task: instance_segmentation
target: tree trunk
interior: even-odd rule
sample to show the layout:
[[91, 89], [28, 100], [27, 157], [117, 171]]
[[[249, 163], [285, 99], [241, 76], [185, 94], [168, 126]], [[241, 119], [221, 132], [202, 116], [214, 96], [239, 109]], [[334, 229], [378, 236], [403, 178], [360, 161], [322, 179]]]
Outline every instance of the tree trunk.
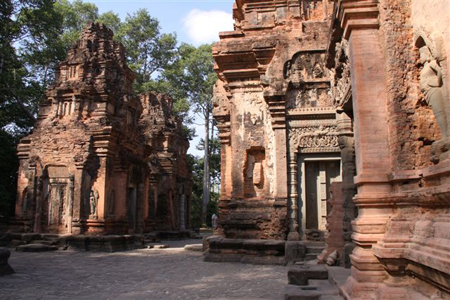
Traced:
[[[210, 175], [209, 182], [209, 188], [208, 186], [210, 193], [213, 192], [214, 192], [214, 185], [212, 185], [212, 181], [214, 180], [215, 176], [216, 170], [212, 169], [214, 170], [209, 169], [210, 172], [209, 177]], [[211, 121], [211, 132], [210, 139], [213, 143], [214, 141], [214, 119], [212, 116]], [[209, 147], [209, 159], [213, 155], [214, 147]]]
[[209, 183], [210, 179], [209, 166], [209, 110], [207, 110], [205, 116], [205, 136], [204, 159], [204, 163], [203, 186], [203, 197], [202, 218], [202, 222], [205, 227], [206, 225], [207, 211], [207, 207], [209, 200], [210, 196]]

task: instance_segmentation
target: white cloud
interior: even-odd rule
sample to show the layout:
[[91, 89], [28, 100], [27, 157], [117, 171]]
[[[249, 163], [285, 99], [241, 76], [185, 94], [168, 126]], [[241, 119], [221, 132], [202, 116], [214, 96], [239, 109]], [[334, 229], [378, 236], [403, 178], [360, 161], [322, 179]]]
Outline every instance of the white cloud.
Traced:
[[228, 31], [233, 30], [233, 22], [232, 15], [223, 11], [214, 10], [210, 11], [203, 11], [196, 9], [194, 9], [189, 12], [187, 16], [184, 20], [184, 29], [187, 33], [193, 44], [197, 46], [201, 44], [210, 43], [219, 40], [219, 32], [224, 31]]

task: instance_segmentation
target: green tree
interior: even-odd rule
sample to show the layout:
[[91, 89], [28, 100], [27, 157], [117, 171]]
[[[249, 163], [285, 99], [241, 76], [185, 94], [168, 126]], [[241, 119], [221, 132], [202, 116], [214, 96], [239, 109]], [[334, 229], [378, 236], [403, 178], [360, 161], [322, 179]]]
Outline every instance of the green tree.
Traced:
[[179, 58], [163, 72], [163, 78], [167, 80], [170, 84], [173, 97], [179, 101], [184, 101], [189, 103], [193, 112], [201, 118], [204, 122], [205, 141], [204, 154], [203, 186], [202, 221], [206, 222], [207, 211], [208, 203], [210, 199], [210, 181], [209, 160], [210, 152], [209, 145], [210, 123], [212, 119], [212, 108], [213, 86], [217, 79], [214, 69], [214, 63], [212, 55], [212, 45], [202, 45], [197, 48], [191, 45], [183, 44], [178, 49]]
[[0, 152], [2, 156], [0, 188], [0, 215], [8, 215], [11, 204], [15, 197], [15, 183], [17, 174], [17, 157], [15, 153], [15, 146], [19, 137], [30, 130], [34, 122], [37, 106], [42, 94], [41, 82], [45, 80], [34, 73], [40, 69], [30, 67], [37, 63], [48, 62], [55, 52], [47, 50], [57, 38], [60, 33], [60, 16], [54, 9], [53, 0], [4, 0], [0, 5], [0, 134]]
[[0, 19], [2, 26], [0, 26], [0, 124], [2, 128], [6, 125], [13, 123], [20, 129], [28, 129], [33, 125], [37, 99], [42, 94], [33, 69], [27, 69], [27, 59], [32, 59], [36, 62], [45, 61], [47, 57], [54, 53], [46, 50], [58, 36], [60, 32], [58, 25], [60, 18], [53, 8], [53, 2], [49, 0], [23, 0], [19, 1], [5, 0], [0, 7]]
[[96, 22], [101, 23], [103, 24], [109, 28], [115, 33], [117, 33], [120, 29], [122, 25], [121, 19], [120, 19], [119, 15], [111, 11], [108, 11], [99, 16], [96, 20]]
[[130, 67], [136, 72], [137, 76], [135, 84], [135, 88], [137, 92], [147, 91], [156, 87], [164, 90], [163, 86], [156, 86], [154, 76], [168, 66], [176, 57], [176, 45], [177, 43], [175, 34], [161, 34], [160, 29], [159, 22], [156, 18], [152, 18], [146, 9], [140, 9], [132, 15], [128, 15], [125, 21], [117, 32], [117, 39], [123, 43], [126, 49]]
[[54, 70], [65, 57], [70, 44], [78, 38], [80, 30], [86, 22], [93, 22], [98, 16], [98, 10], [95, 5], [78, 1], [71, 3], [65, 0], [60, 0], [56, 2], [52, 0], [5, 0], [0, 5], [0, 79], [0, 152], [5, 159], [1, 163], [2, 177], [0, 184], [0, 214], [7, 214], [15, 195], [15, 180], [18, 166], [15, 151], [16, 144], [22, 136], [29, 133], [34, 123], [39, 103], [43, 97], [45, 91], [54, 78]]
[[[220, 139], [212, 133], [209, 139], [209, 164], [210, 180], [211, 184], [210, 188], [210, 192], [218, 192], [220, 187], [221, 171], [220, 167], [221, 163], [221, 152], [220, 154], [221, 146]], [[205, 140], [202, 138], [196, 148], [199, 150], [204, 151]]]
[[202, 213], [203, 207], [203, 178], [204, 162], [203, 158], [198, 158], [192, 155], [187, 154], [187, 163], [192, 175], [193, 184], [192, 188], [191, 201], [191, 224], [193, 228], [198, 228], [204, 225], [211, 226], [211, 218], [212, 214], [217, 213], [218, 207], [218, 202], [219, 194], [214, 192], [211, 193], [211, 201], [208, 202], [206, 214], [206, 219], [207, 220], [203, 221]]
[[55, 10], [59, 13], [62, 18], [62, 24], [63, 32], [59, 38], [59, 42], [63, 45], [65, 54], [66, 53], [71, 44], [75, 43], [79, 38], [80, 34], [82, 30], [86, 24], [94, 22], [99, 18], [98, 9], [95, 4], [90, 3], [86, 3], [80, 0], [76, 0], [70, 3], [68, 0], [57, 0], [55, 4]]

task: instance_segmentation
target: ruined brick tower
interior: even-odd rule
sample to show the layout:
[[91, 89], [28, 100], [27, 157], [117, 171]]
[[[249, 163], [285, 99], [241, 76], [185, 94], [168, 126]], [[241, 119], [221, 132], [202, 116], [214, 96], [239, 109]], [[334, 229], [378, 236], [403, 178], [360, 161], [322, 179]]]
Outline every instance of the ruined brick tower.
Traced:
[[[83, 31], [79, 40], [69, 51], [67, 58], [60, 65], [55, 82], [46, 93], [46, 97], [41, 104], [38, 118], [33, 133], [22, 140], [18, 147], [20, 163], [15, 225], [21, 230], [39, 232], [50, 232], [76, 234], [83, 233], [138, 233], [150, 228], [156, 229], [155, 214], [151, 215], [152, 208], [157, 203], [166, 208], [159, 217], [165, 221], [164, 228], [175, 230], [186, 228], [188, 222], [190, 178], [185, 170], [185, 154], [189, 144], [181, 135], [181, 124], [173, 117], [166, 115], [171, 113], [171, 101], [165, 98], [158, 103], [142, 101], [132, 93], [132, 85], [135, 75], [127, 65], [123, 46], [113, 40], [113, 32], [101, 24], [89, 24]], [[163, 123], [161, 131], [166, 139], [165, 143], [151, 143], [160, 137], [149, 129], [148, 120], [166, 117], [169, 124]], [[152, 166], [161, 164], [159, 152], [174, 157], [180, 167], [163, 171]], [[153, 188], [159, 180], [165, 180], [165, 185], [160, 190]]]

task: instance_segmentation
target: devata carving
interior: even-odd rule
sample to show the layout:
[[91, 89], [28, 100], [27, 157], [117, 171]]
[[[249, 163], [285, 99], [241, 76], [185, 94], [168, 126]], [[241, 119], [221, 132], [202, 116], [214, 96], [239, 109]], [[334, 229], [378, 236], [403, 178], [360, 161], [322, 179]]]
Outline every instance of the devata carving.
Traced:
[[331, 101], [335, 107], [342, 107], [349, 101], [349, 97], [351, 93], [351, 83], [350, 68], [350, 64], [348, 60], [348, 43], [346, 40], [342, 40], [340, 43], [336, 43], [335, 49], [336, 55], [335, 54], [334, 68], [331, 69], [331, 81], [332, 91], [330, 95], [332, 99]]
[[90, 217], [96, 219], [97, 217], [97, 206], [99, 195], [97, 190], [95, 189], [94, 189], [90, 191]]
[[435, 116], [443, 138], [447, 138], [449, 131], [448, 116], [446, 108], [448, 104], [445, 98], [445, 93], [442, 75], [442, 70], [437, 60], [432, 57], [430, 50], [427, 46], [424, 46], [419, 49], [420, 57], [420, 63], [424, 66], [420, 72], [420, 87], [425, 97], [427, 104], [430, 105]]

